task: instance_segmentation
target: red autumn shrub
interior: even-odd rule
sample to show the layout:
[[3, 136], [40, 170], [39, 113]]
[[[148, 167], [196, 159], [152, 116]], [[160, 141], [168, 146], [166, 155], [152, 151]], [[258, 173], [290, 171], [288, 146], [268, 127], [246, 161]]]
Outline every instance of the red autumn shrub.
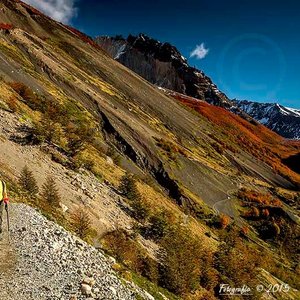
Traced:
[[220, 226], [223, 230], [224, 229], [230, 224], [230, 217], [226, 215], [222, 214], [221, 216], [220, 214], [220, 221], [219, 219], [220, 225]]
[[45, 16], [45, 15], [41, 13], [41, 12], [30, 5], [21, 1], [16, 1], [20, 3], [21, 3], [22, 6], [27, 10], [29, 14], [34, 15]]
[[0, 23], [0, 30], [10, 30], [14, 28], [15, 27], [11, 24], [5, 23]]
[[270, 194], [266, 193], [266, 194], [251, 190], [244, 189], [240, 189], [238, 193], [238, 197], [245, 202], [254, 203], [256, 203], [265, 206], [274, 206], [281, 207], [282, 205], [281, 201], [277, 198], [272, 197]]
[[248, 226], [243, 226], [241, 229], [241, 234], [245, 236], [249, 236], [248, 235], [250, 231]]
[[69, 30], [84, 42], [99, 50], [103, 50], [98, 44], [93, 41], [93, 39], [88, 36], [87, 35], [72, 27], [67, 25], [64, 26]]

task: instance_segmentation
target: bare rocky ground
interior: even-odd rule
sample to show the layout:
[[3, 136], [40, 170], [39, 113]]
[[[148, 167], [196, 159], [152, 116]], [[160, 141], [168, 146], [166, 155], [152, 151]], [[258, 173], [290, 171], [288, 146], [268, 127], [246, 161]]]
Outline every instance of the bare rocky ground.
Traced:
[[[113, 258], [105, 256], [102, 252], [87, 244], [71, 234], [58, 225], [48, 220], [34, 209], [24, 204], [12, 204], [10, 208], [11, 228], [10, 243], [8, 243], [7, 231], [4, 230], [4, 235], [0, 245], [0, 299], [11, 300], [29, 300], [51, 300], [58, 299], [62, 300], [100, 299], [120, 299], [125, 300], [136, 299], [136, 295], [149, 300], [154, 298], [131, 283], [120, 280], [111, 268], [115, 262]], [[4, 229], [6, 228], [6, 222], [4, 222]]]
[[48, 175], [55, 179], [60, 192], [63, 206], [65, 210], [71, 211], [81, 206], [85, 206], [91, 213], [94, 229], [95, 227], [100, 235], [117, 227], [129, 228], [131, 223], [131, 218], [121, 209], [119, 204], [123, 199], [104, 183], [100, 182], [94, 175], [86, 171], [79, 172], [74, 172], [51, 160], [49, 156], [42, 152], [40, 146], [21, 145], [11, 140], [13, 136], [22, 136], [22, 132], [18, 129], [26, 123], [19, 121], [19, 116], [0, 109], [0, 148], [1, 146], [0, 156], [1, 172], [5, 172], [10, 177], [17, 179], [23, 167], [26, 165], [32, 170], [40, 188]]

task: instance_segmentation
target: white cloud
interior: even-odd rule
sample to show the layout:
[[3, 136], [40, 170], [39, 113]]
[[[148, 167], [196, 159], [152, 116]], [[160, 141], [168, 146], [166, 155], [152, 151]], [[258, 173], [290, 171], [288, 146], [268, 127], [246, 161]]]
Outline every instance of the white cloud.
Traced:
[[65, 23], [69, 23], [74, 16], [76, 15], [77, 11], [77, 10], [75, 6], [75, 0], [23, 0], [23, 1], [41, 11], [52, 18], [60, 22]]
[[209, 49], [204, 47], [206, 46], [203, 44], [205, 43], [201, 43], [201, 45], [197, 45], [195, 49], [190, 53], [190, 57], [196, 57], [196, 59], [202, 59], [206, 57], [209, 52]]

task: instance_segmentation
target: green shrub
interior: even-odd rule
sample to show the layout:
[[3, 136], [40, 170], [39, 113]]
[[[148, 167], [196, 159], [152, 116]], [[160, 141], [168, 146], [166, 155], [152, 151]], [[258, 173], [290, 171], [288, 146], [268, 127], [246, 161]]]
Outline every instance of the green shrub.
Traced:
[[182, 295], [198, 289], [202, 272], [201, 267], [202, 257], [206, 254], [200, 241], [193, 237], [193, 235], [186, 229], [178, 225], [176, 225], [168, 231], [164, 238], [162, 239], [161, 244], [164, 248], [165, 252], [161, 257], [162, 265], [160, 277], [160, 284], [164, 287], [178, 295]]
[[71, 227], [74, 231], [80, 238], [85, 239], [87, 238], [91, 230], [91, 221], [89, 215], [86, 210], [82, 209], [84, 208], [80, 208], [72, 212], [70, 219], [70, 223]]
[[88, 121], [86, 121], [86, 125], [80, 122], [76, 123], [76, 124], [72, 122], [68, 123], [66, 127], [65, 128], [65, 134], [68, 140], [67, 145], [68, 150], [71, 155], [74, 156], [79, 152], [84, 150], [84, 149], [87, 144], [92, 142], [94, 138], [95, 129], [90, 127], [89, 125], [90, 125]]
[[132, 175], [127, 172], [126, 173], [121, 179], [121, 182], [119, 188], [120, 191], [123, 196], [130, 200], [134, 200], [137, 201], [141, 199], [141, 196], [137, 189], [135, 180]]
[[73, 161], [75, 161], [77, 166], [77, 168], [78, 170], [81, 166], [81, 168], [85, 168], [87, 170], [92, 171], [95, 165], [95, 163], [92, 159], [88, 158], [82, 158], [78, 156], [74, 156], [76, 157], [73, 157]]
[[[109, 253], [116, 257], [119, 262], [127, 266], [133, 272], [140, 275], [149, 280], [153, 283], [157, 284], [159, 276], [159, 264], [154, 258], [150, 257], [146, 250], [143, 248], [137, 240], [137, 236], [133, 234], [129, 233], [122, 229], [118, 229], [114, 231], [109, 233], [103, 238], [103, 242], [106, 249]], [[119, 270], [121, 266], [117, 265], [117, 267]]]
[[34, 125], [33, 131], [34, 139], [39, 143], [46, 142], [59, 144], [63, 136], [62, 129], [59, 123], [55, 122], [51, 119], [47, 117], [44, 117], [40, 122], [36, 122]]
[[143, 271], [143, 259], [146, 255], [145, 251], [141, 247], [135, 239], [128, 233], [122, 229], [118, 229], [107, 234], [103, 237], [103, 241], [104, 245], [109, 252], [117, 258], [117, 260], [121, 262], [131, 269], [137, 273], [141, 274]]
[[19, 179], [19, 184], [23, 190], [31, 196], [37, 196], [39, 189], [37, 185], [36, 179], [34, 177], [32, 171], [28, 168], [27, 164], [22, 170]]
[[132, 200], [130, 204], [133, 211], [133, 217], [137, 220], [143, 222], [145, 222], [148, 217], [150, 212], [149, 209], [146, 204], [143, 200], [139, 198], [134, 198], [136, 199]]
[[258, 278], [259, 269], [258, 269], [261, 265], [261, 259], [256, 250], [248, 245], [240, 236], [240, 232], [236, 229], [232, 229], [226, 233], [222, 243], [221, 242], [218, 250], [215, 255], [215, 260], [214, 258], [215, 265], [220, 274], [222, 279], [222, 283], [230, 283], [234, 286], [243, 286], [243, 284], [247, 284], [254, 291], [257, 284], [259, 283]]
[[55, 181], [53, 177], [49, 176], [50, 177], [47, 177], [45, 182], [42, 187], [42, 193], [41, 195], [44, 200], [53, 206], [58, 207], [60, 202], [60, 196], [59, 191], [56, 185]]
[[156, 261], [152, 258], [148, 256], [146, 256], [144, 257], [143, 258], [141, 271], [141, 275], [149, 280], [154, 283], [157, 284], [159, 279], [159, 266], [157, 261]]
[[57, 151], [52, 151], [54, 152], [50, 152], [51, 158], [54, 162], [58, 163], [66, 167], [68, 166], [69, 162], [68, 160], [64, 155]]
[[146, 204], [142, 199], [140, 194], [136, 186], [136, 184], [135, 180], [131, 174], [127, 173], [121, 178], [119, 189], [122, 195], [128, 199], [129, 201], [130, 199], [130, 205], [133, 211], [133, 217], [138, 220], [141, 221], [145, 221], [148, 217], [150, 212]]
[[121, 160], [121, 156], [120, 155], [114, 148], [111, 147], [107, 150], [106, 155], [110, 157], [116, 165], [120, 165]]
[[169, 227], [169, 225], [166, 217], [166, 213], [162, 211], [150, 217], [149, 220], [150, 225], [149, 226], [147, 229], [147, 236], [157, 241], [164, 237]]

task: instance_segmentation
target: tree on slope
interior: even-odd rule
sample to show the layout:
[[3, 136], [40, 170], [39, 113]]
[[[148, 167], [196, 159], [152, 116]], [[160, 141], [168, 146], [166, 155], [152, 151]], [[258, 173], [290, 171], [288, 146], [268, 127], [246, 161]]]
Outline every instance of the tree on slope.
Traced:
[[137, 189], [135, 180], [132, 175], [127, 172], [126, 173], [121, 179], [120, 187], [119, 187], [121, 194], [125, 197], [130, 200], [140, 200], [141, 198], [141, 196], [138, 190]]
[[57, 189], [56, 183], [53, 177], [49, 176], [46, 179], [46, 180], [42, 187], [42, 198], [48, 203], [54, 206], [58, 206], [61, 198], [59, 192], [58, 187]]
[[36, 180], [33, 175], [32, 171], [29, 169], [27, 165], [22, 169], [19, 179], [19, 184], [23, 190], [31, 196], [35, 196], [38, 194], [39, 190]]
[[80, 208], [72, 213], [70, 223], [74, 231], [80, 238], [85, 239], [87, 238], [90, 232], [91, 228], [91, 221], [89, 215], [84, 209]]

